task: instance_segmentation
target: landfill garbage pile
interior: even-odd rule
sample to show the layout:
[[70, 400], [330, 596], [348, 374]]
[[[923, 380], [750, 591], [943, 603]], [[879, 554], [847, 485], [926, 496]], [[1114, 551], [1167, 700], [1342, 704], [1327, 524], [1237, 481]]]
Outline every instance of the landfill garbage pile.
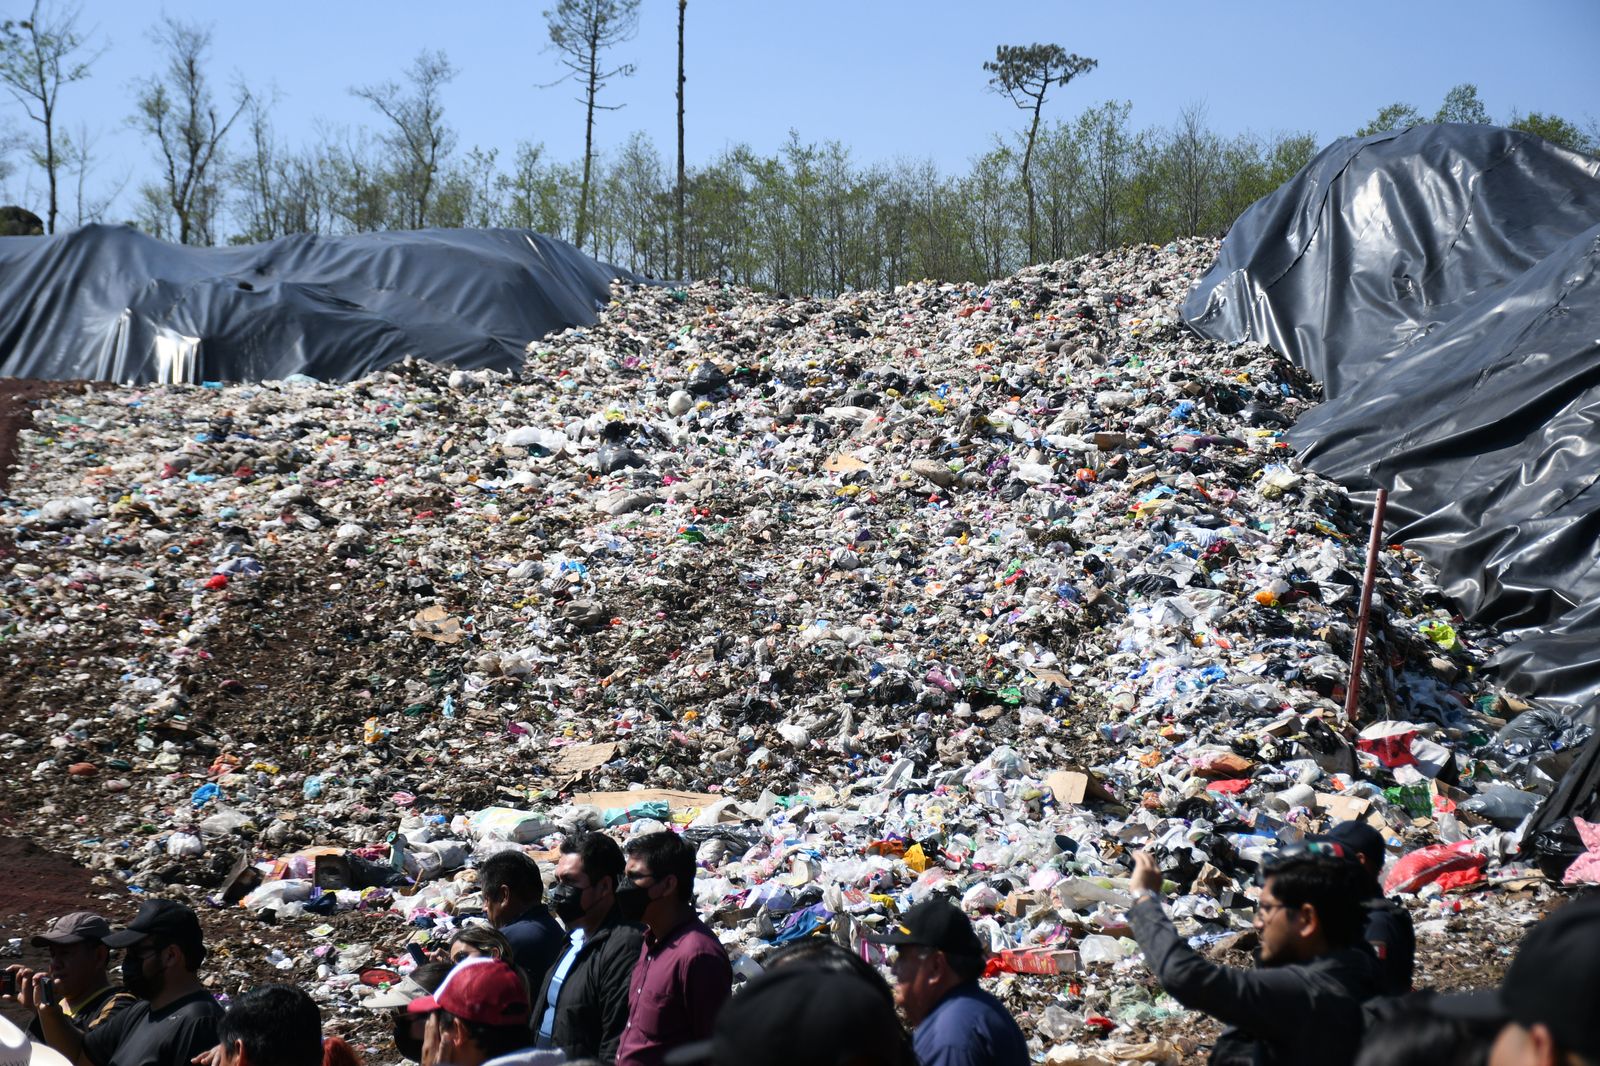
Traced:
[[572, 326], [592, 324], [614, 279], [638, 280], [630, 272], [598, 262], [569, 243], [524, 229], [446, 229], [363, 233], [333, 237], [300, 233], [257, 244], [214, 247], [177, 246], [126, 226], [92, 225], [45, 237], [0, 238], [0, 374], [6, 377], [146, 382], [256, 381], [306, 375], [329, 380], [352, 380], [409, 356], [469, 368], [513, 369], [520, 365], [527, 340]]
[[1269, 348], [1208, 342], [1180, 328], [1177, 303], [1216, 253], [1216, 242], [1188, 241], [1031, 268], [985, 287], [924, 283], [824, 300], [790, 299], [719, 286], [618, 288], [598, 323], [539, 341], [514, 376], [407, 361], [350, 383], [87, 388], [38, 409], [0, 514], [7, 813], [30, 833], [140, 892], [175, 895], [203, 906], [226, 988], [271, 976], [301, 981], [359, 1034], [363, 992], [410, 969], [407, 941], [438, 942], [477, 908], [473, 863], [516, 845], [549, 863], [561, 834], [588, 825], [626, 836], [677, 824], [700, 849], [699, 903], [746, 974], [777, 944], [812, 934], [848, 942], [930, 892], [954, 892], [992, 948], [994, 984], [1049, 1062], [1193, 1058], [1197, 1022], [1151, 985], [1124, 922], [1130, 849], [1154, 848], [1172, 885], [1180, 928], [1239, 961], [1249, 946], [1254, 866], [1265, 850], [1346, 817], [1372, 820], [1392, 842], [1391, 890], [1408, 892], [1423, 939], [1424, 983], [1482, 979], [1553, 889], [1512, 858], [1516, 825], [1587, 735], [1582, 725], [1484, 685], [1477, 671], [1496, 639], [1455, 617], [1419, 557], [1400, 546], [1382, 550], [1359, 722], [1341, 711], [1366, 543], [1364, 518], [1337, 486], [1301, 469], [1283, 437], [1319, 390]]
[[1600, 694], [1600, 568], [1592, 530], [1600, 498], [1593, 490], [1592, 369], [1600, 352], [1600, 159], [1566, 150], [1530, 134], [1486, 125], [1425, 125], [1337, 142], [1320, 152], [1296, 177], [1243, 213], [1182, 310], [1187, 321], [1216, 341], [1268, 343], [1324, 384], [1328, 401], [1296, 426], [1290, 437], [1305, 465], [1355, 491], [1389, 490], [1389, 530], [1438, 570], [1446, 593], [1466, 615], [1516, 638], [1492, 664], [1507, 685], [1580, 708]]

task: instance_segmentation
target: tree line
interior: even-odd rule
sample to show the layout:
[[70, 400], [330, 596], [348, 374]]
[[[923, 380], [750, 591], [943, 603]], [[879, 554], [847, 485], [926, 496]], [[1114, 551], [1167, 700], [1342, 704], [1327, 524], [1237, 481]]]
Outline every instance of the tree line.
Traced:
[[[653, 277], [709, 277], [794, 293], [884, 287], [922, 277], [975, 281], [1004, 275], [1028, 263], [1224, 230], [1245, 207], [1292, 176], [1318, 149], [1313, 134], [1228, 135], [1211, 128], [1203, 105], [1189, 106], [1167, 125], [1136, 126], [1131, 102], [1107, 100], [1063, 118], [1045, 118], [1046, 99], [1093, 71], [1097, 62], [1052, 45], [1002, 45], [983, 67], [992, 88], [1024, 113], [1020, 129], [1000, 136], [961, 173], [944, 174], [929, 160], [860, 162], [837, 140], [812, 141], [795, 131], [770, 155], [738, 143], [698, 166], [685, 166], [683, 41], [687, 0], [678, 0], [678, 141], [675, 167], [642, 132], [607, 153], [595, 148], [595, 125], [612, 107], [602, 100], [607, 83], [634, 71], [609, 57], [635, 33], [639, 0], [561, 0], [545, 14], [551, 43], [585, 110], [585, 149], [580, 160], [553, 159], [538, 141], [519, 142], [508, 154], [475, 146], [463, 150], [444, 103], [456, 69], [443, 50], [423, 50], [393, 79], [349, 87], [371, 110], [372, 124], [293, 145], [273, 126], [274, 95], [242, 88], [220, 92], [209, 71], [210, 28], [164, 17], [150, 33], [162, 64], [138, 85], [129, 121], [152, 147], [156, 176], [134, 189], [134, 224], [155, 236], [188, 244], [251, 243], [296, 233], [339, 234], [434, 227], [524, 227], [571, 241], [602, 260]], [[27, 17], [0, 24], [0, 80], [26, 116], [25, 134], [3, 145], [5, 166], [31, 166], [43, 179], [41, 229], [106, 220], [121, 188], [92, 195], [86, 187], [95, 162], [91, 137], [61, 119], [59, 89], [88, 77], [103, 48], [79, 28], [79, 9], [36, 0]], [[1432, 117], [1405, 103], [1389, 105], [1356, 132], [1361, 135], [1424, 121], [1490, 121], [1474, 85], [1453, 87]], [[1555, 115], [1513, 113], [1507, 122], [1579, 151], [1594, 152], [1599, 136]]]

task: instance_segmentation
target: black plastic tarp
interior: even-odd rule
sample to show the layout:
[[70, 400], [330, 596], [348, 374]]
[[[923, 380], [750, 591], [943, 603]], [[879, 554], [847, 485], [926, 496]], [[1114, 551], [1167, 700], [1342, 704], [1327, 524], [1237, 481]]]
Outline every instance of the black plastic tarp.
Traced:
[[329, 237], [299, 234], [256, 245], [210, 248], [177, 246], [124, 227], [94, 225], [55, 236], [0, 238], [0, 376], [123, 381], [255, 381], [301, 374], [324, 380], [350, 380], [409, 356], [471, 369], [517, 367], [529, 342], [565, 327], [592, 324], [616, 276], [634, 280], [627, 272], [597, 262], [568, 243], [525, 230], [428, 230]]
[[1218, 261], [1185, 303], [1185, 319], [1216, 340], [1269, 343], [1324, 382], [1327, 402], [1301, 418], [1289, 435], [1306, 465], [1358, 491], [1389, 488], [1390, 537], [1414, 548], [1439, 570], [1443, 587], [1469, 616], [1518, 631], [1497, 662], [1507, 683], [1521, 691], [1580, 703], [1600, 694], [1600, 352], [1600, 161], [1560, 149], [1530, 135], [1486, 126], [1442, 125], [1340, 142], [1321, 152], [1295, 179], [1244, 212], [1225, 241]]

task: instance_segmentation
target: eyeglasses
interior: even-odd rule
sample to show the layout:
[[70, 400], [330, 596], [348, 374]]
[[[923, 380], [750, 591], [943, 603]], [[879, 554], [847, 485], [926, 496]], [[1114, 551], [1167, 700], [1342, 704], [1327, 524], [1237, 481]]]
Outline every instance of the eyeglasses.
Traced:
[[1257, 900], [1256, 913], [1264, 916], [1268, 916], [1273, 912], [1279, 910], [1287, 909], [1288, 905], [1281, 902], [1276, 902], [1270, 903], [1259, 900]]
[[909, 965], [920, 962], [932, 956], [938, 949], [931, 948], [920, 945], [902, 945], [896, 949], [894, 956], [891, 962], [891, 969], [897, 969], [905, 965]]
[[127, 957], [141, 959], [158, 954], [170, 945], [162, 943], [146, 942], [127, 948]]

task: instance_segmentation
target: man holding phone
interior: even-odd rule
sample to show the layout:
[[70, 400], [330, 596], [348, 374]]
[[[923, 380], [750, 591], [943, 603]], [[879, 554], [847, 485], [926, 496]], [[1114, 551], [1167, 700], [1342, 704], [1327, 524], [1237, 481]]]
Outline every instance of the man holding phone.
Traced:
[[[81, 1033], [87, 1033], [108, 1021], [137, 1001], [133, 995], [110, 981], [107, 973], [110, 951], [103, 941], [113, 932], [104, 916], [89, 912], [74, 912], [53, 921], [47, 931], [31, 938], [32, 946], [49, 950], [50, 962], [44, 982], [39, 982], [39, 991], [47, 1002], [53, 1000], [66, 1020]], [[35, 974], [21, 967], [10, 967], [6, 975], [4, 993], [16, 997], [19, 984], [35, 984]], [[40, 1041], [45, 1038], [44, 1027], [36, 1016], [30, 1028], [31, 1035]]]
[[207, 955], [197, 915], [188, 907], [175, 901], [147, 899], [127, 928], [114, 931], [102, 941], [107, 948], [127, 949], [123, 964], [124, 981], [138, 1001], [86, 1033], [68, 1023], [59, 1003], [50, 1002], [45, 974], [32, 975], [19, 989], [19, 1000], [39, 1013], [47, 1043], [75, 1066], [180, 1066], [218, 1045], [217, 1023], [223, 1011], [200, 981], [198, 971]]

